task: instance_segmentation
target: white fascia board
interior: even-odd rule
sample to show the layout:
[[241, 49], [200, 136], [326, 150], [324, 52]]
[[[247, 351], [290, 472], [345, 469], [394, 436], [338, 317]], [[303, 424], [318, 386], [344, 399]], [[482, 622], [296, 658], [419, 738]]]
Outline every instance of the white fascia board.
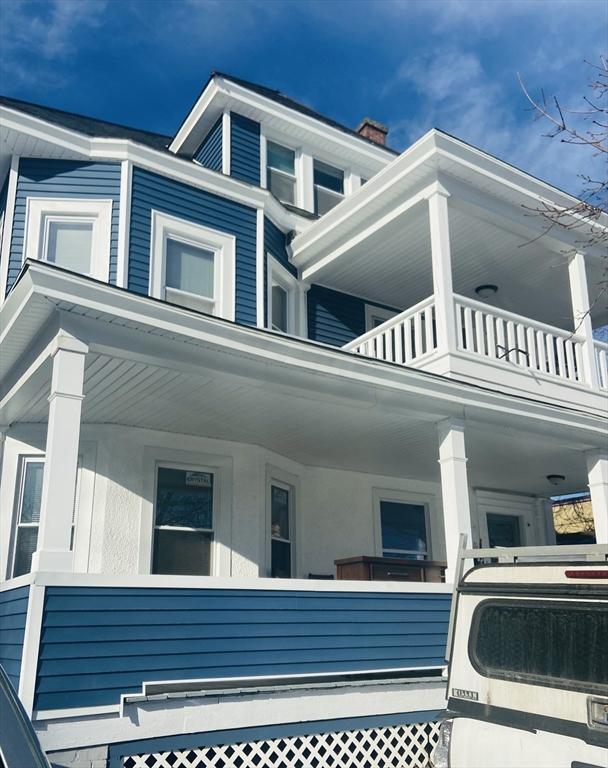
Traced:
[[129, 160], [132, 164], [174, 179], [194, 187], [225, 197], [254, 208], [264, 208], [279, 227], [301, 231], [311, 224], [310, 220], [284, 208], [269, 191], [214, 171], [173, 154], [161, 152], [129, 140], [89, 137], [5, 107], [0, 107], [0, 123], [3, 131], [14, 130], [61, 147], [68, 152], [73, 152], [85, 159], [121, 162]]
[[170, 145], [169, 150], [174, 153], [179, 153], [182, 147], [196, 126], [203, 114], [217, 95], [219, 91], [216, 79], [212, 78], [200, 96], [182, 124]]
[[[462, 415], [463, 409], [472, 417], [484, 419], [523, 418], [544, 432], [574, 431], [584, 441], [588, 435], [591, 445], [605, 436], [605, 419], [587, 410], [555, 406], [532, 398], [520, 397], [410, 368], [390, 365], [314, 342], [280, 335], [206, 316], [116, 288], [72, 273], [67, 273], [47, 264], [29, 261], [26, 275], [32, 286], [32, 294], [44, 296], [55, 303], [63, 302], [114, 316], [155, 330], [157, 336], [164, 334], [186, 338], [207, 347], [237, 355], [240, 360], [289, 367], [306, 373], [323, 374], [346, 386], [363, 386], [383, 390], [389, 401], [393, 394], [400, 399], [404, 396], [420, 399], [420, 412], [449, 416]], [[3, 308], [0, 312], [0, 325], [3, 320]], [[21, 307], [27, 313], [27, 303]]]

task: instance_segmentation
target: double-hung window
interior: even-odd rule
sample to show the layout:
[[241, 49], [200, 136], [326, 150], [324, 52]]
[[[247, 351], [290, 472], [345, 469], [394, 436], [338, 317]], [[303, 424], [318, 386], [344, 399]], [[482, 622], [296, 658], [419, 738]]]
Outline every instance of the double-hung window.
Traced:
[[112, 200], [28, 198], [26, 213], [26, 234], [24, 256], [28, 258], [43, 260], [67, 270], [96, 278], [104, 281], [108, 279], [111, 230]]
[[296, 204], [295, 151], [271, 141], [267, 141], [266, 148], [267, 170], [267, 187], [281, 202]]
[[411, 503], [398, 500], [380, 498], [379, 504], [382, 556], [409, 559], [426, 559], [429, 555], [429, 545], [427, 523], [427, 505], [420, 503]]
[[268, 328], [284, 333], [297, 334], [298, 330], [299, 299], [298, 284], [297, 278], [268, 253]]
[[152, 211], [152, 265], [150, 277], [150, 287], [151, 295], [181, 306], [234, 320], [235, 237], [183, 219]]
[[341, 201], [344, 195], [344, 171], [321, 161], [315, 159], [313, 165], [314, 195], [314, 211], [319, 215], [325, 214]]
[[153, 574], [210, 575], [212, 566], [212, 547], [214, 530], [215, 476], [214, 472], [166, 466], [159, 466], [157, 471], [155, 518], [153, 550]]
[[293, 573], [293, 512], [294, 492], [293, 487], [273, 479], [270, 484], [271, 559], [271, 577], [276, 578], [290, 578]]

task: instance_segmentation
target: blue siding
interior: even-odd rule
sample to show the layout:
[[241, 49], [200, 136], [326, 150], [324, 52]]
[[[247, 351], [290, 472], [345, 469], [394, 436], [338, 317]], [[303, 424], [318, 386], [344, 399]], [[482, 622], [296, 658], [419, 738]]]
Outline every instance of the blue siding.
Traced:
[[138, 692], [144, 681], [373, 670], [396, 668], [443, 666], [450, 602], [450, 594], [355, 593], [209, 589], [87, 588], [48, 587], [46, 592], [35, 707], [41, 709], [117, 704], [121, 693]]
[[10, 590], [0, 592], [0, 662], [16, 691], [18, 690], [26, 621], [29, 597], [29, 586], [25, 586]]
[[109, 768], [123, 768], [123, 758], [126, 756], [191, 749], [198, 749], [212, 746], [301, 736], [359, 729], [379, 728], [437, 721], [444, 714], [445, 710], [421, 710], [413, 712], [395, 713], [378, 715], [266, 725], [243, 728], [175, 735], [109, 745]]
[[222, 172], [222, 115], [220, 117], [208, 133], [200, 146], [194, 155], [194, 159], [201, 163], [204, 166], [213, 170]]
[[231, 117], [231, 175], [237, 178], [255, 185], [260, 186], [260, 124], [247, 118], [232, 112]]
[[128, 286], [130, 290], [147, 295], [149, 291], [151, 214], [152, 209], [225, 232], [236, 237], [236, 322], [256, 325], [256, 210], [244, 205], [135, 167], [132, 180], [129, 267]]
[[[360, 298], [318, 285], [313, 285], [308, 293], [308, 333], [310, 339], [335, 346], [341, 347], [366, 332], [365, 321], [365, 306], [372, 303]], [[382, 307], [388, 309], [393, 309], [389, 307]]]
[[22, 267], [25, 229], [26, 197], [68, 197], [92, 199], [113, 199], [110, 256], [110, 283], [116, 284], [120, 181], [121, 169], [120, 164], [114, 163], [81, 162], [58, 160], [21, 158], [19, 168], [10, 255], [7, 289], [12, 286]]

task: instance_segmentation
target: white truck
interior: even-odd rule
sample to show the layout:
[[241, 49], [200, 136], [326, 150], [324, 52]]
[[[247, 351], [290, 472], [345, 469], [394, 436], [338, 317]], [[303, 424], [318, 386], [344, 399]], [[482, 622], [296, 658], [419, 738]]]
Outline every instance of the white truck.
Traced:
[[[432, 759], [433, 768], [608, 768], [608, 547], [597, 545], [533, 548], [464, 550], [461, 545], [448, 643], [448, 709]], [[463, 575], [464, 564], [478, 563]]]

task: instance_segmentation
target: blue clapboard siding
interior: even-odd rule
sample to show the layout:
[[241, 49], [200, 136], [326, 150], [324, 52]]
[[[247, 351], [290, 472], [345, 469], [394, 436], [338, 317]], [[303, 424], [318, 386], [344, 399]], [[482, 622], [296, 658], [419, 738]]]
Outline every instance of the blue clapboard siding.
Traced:
[[133, 170], [131, 201], [131, 211], [128, 286], [130, 290], [147, 295], [149, 291], [151, 216], [152, 209], [236, 236], [236, 322], [256, 325], [256, 210], [244, 205], [136, 167]]
[[[341, 347], [366, 332], [365, 321], [365, 306], [372, 303], [358, 297], [318, 285], [312, 285], [308, 293], [308, 331], [310, 339], [332, 345]], [[393, 308], [383, 306], [382, 308], [389, 309]]]
[[20, 671], [23, 649], [24, 637], [29, 597], [29, 585], [14, 589], [0, 592], [0, 662], [16, 691], [19, 687]]
[[213, 170], [222, 172], [222, 116], [221, 116], [210, 130], [194, 155], [194, 159], [201, 163], [204, 166]]
[[46, 591], [35, 707], [41, 709], [117, 704], [121, 693], [140, 691], [143, 681], [150, 681], [371, 670], [443, 666], [450, 602], [449, 594], [360, 593], [209, 589], [86, 588], [48, 587]]
[[110, 255], [110, 283], [116, 284], [120, 184], [121, 166], [116, 163], [81, 162], [60, 160], [20, 158], [10, 254], [7, 290], [12, 286], [22, 266], [26, 219], [26, 202], [28, 197], [74, 198], [91, 199], [113, 199], [112, 215]]
[[260, 124], [255, 121], [232, 112], [231, 117], [231, 176], [251, 183], [260, 186]]

